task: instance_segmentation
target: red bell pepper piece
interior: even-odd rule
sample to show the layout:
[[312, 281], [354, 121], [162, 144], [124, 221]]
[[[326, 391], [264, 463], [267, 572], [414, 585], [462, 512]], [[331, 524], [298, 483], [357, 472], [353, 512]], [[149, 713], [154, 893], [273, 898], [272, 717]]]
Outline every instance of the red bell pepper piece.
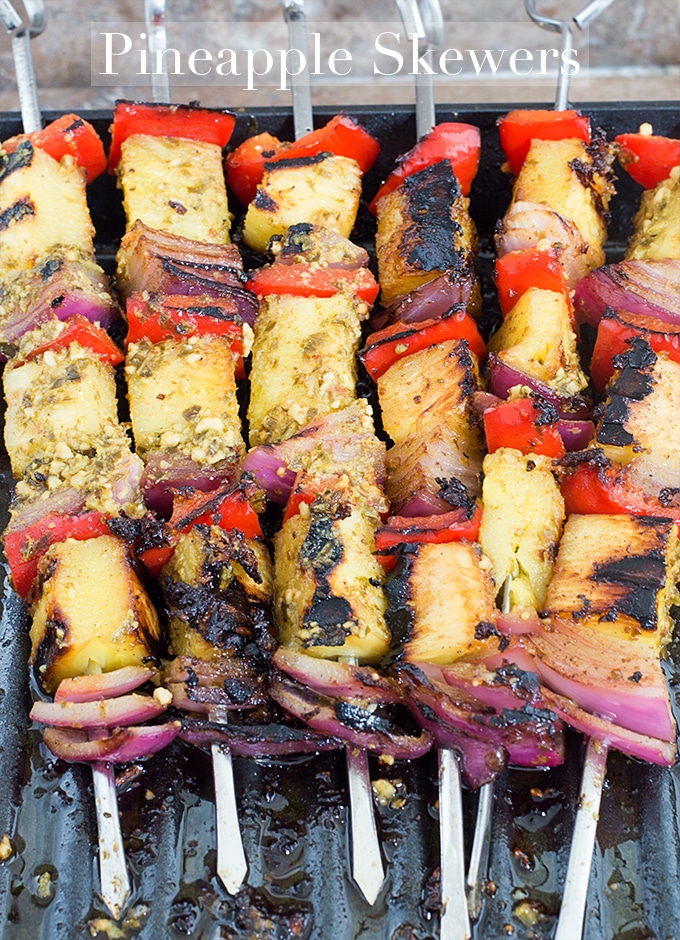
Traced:
[[48, 512], [43, 518], [22, 530], [5, 533], [4, 542], [5, 552], [9, 565], [13, 584], [18, 594], [24, 598], [28, 595], [37, 574], [39, 561], [51, 545], [68, 539], [85, 540], [107, 534], [109, 530], [103, 514], [94, 510], [76, 514], [62, 514], [55, 512]]
[[532, 140], [560, 140], [568, 138], [579, 138], [586, 143], [590, 143], [591, 137], [589, 118], [574, 110], [557, 111], [540, 109], [532, 110], [519, 109], [511, 111], [497, 122], [499, 129], [501, 145], [506, 155], [510, 171], [517, 177], [529, 151]]
[[56, 350], [67, 349], [72, 342], [77, 342], [84, 348], [90, 350], [104, 361], [116, 366], [123, 362], [124, 356], [122, 352], [104, 329], [80, 314], [76, 314], [68, 319], [64, 329], [53, 339], [31, 350], [26, 358], [31, 359], [48, 350]]
[[680, 140], [656, 135], [637, 133], [617, 135], [615, 141], [621, 148], [618, 158], [631, 177], [647, 189], [655, 188], [659, 183], [668, 178], [672, 169], [680, 164]]
[[567, 516], [574, 514], [626, 514], [670, 518], [680, 525], [680, 509], [662, 503], [657, 499], [647, 495], [627, 479], [624, 468], [611, 464], [598, 465], [594, 463], [583, 463], [561, 481], [561, 488], [564, 499]]
[[77, 164], [86, 171], [87, 180], [89, 184], [107, 169], [107, 161], [102, 140], [93, 126], [75, 114], [71, 113], [58, 118], [39, 131], [26, 135], [19, 135], [9, 139], [3, 143], [3, 149], [8, 153], [13, 153], [18, 144], [27, 138], [37, 147], [43, 150], [59, 162], [66, 155], [73, 156]]
[[643, 337], [655, 352], [665, 352], [673, 361], [680, 362], [680, 323], [675, 324], [657, 320], [650, 316], [624, 311], [616, 311], [608, 308], [600, 321], [591, 361], [590, 374], [593, 384], [598, 391], [603, 392], [615, 370], [614, 357], [628, 351], [628, 344], [631, 339], [637, 336]]
[[368, 171], [377, 158], [380, 148], [378, 141], [351, 118], [342, 113], [332, 118], [324, 127], [312, 131], [292, 143], [282, 141], [268, 133], [262, 133], [246, 140], [226, 157], [226, 173], [228, 186], [245, 206], [253, 200], [264, 173], [265, 164], [285, 158], [297, 158], [315, 156], [323, 152], [329, 152], [354, 159], [363, 173]]
[[544, 423], [544, 415], [531, 397], [504, 402], [484, 412], [483, 419], [488, 451], [492, 453], [502, 447], [512, 448], [524, 454], [541, 454], [551, 457], [560, 457], [567, 453], [556, 423]]
[[172, 558], [179, 535], [190, 531], [195, 525], [218, 526], [227, 531], [238, 531], [248, 539], [262, 538], [262, 532], [259, 517], [242, 488], [232, 489], [232, 484], [228, 484], [229, 490], [223, 486], [210, 492], [196, 491], [189, 496], [179, 492], [174, 495], [172, 516], [167, 525], [168, 539], [167, 544], [147, 549], [140, 553], [140, 558], [152, 576], [157, 577], [167, 562]]
[[351, 293], [358, 299], [372, 305], [377, 297], [379, 287], [372, 272], [368, 268], [344, 269], [297, 262], [292, 264], [279, 263], [253, 270], [249, 276], [249, 287], [257, 296], [277, 295], [330, 297], [342, 291]]
[[302, 504], [311, 505], [317, 497], [317, 493], [298, 491], [294, 491], [289, 498], [283, 518], [283, 522], [287, 521], [300, 513]]
[[370, 375], [376, 380], [399, 359], [436, 344], [453, 339], [465, 339], [474, 353], [481, 359], [486, 353], [486, 346], [475, 322], [465, 311], [457, 311], [435, 320], [429, 320], [411, 325], [400, 323], [393, 324], [371, 335], [368, 344], [360, 354], [361, 359]]
[[528, 249], [509, 252], [495, 261], [496, 282], [502, 315], [506, 316], [524, 293], [533, 287], [562, 293], [569, 299], [569, 289], [565, 272], [560, 260], [559, 250], [554, 247], [545, 251], [534, 249]]
[[180, 340], [193, 335], [227, 337], [230, 341], [230, 346], [236, 360], [235, 376], [237, 380], [244, 378], [243, 355], [244, 351], [242, 321], [237, 312], [237, 304], [229, 298], [203, 298], [192, 295], [161, 295], [151, 301], [141, 293], [135, 291], [128, 299], [126, 307], [128, 331], [125, 341], [126, 346], [145, 338], [154, 344], [169, 339]]
[[369, 205], [370, 211], [375, 214], [378, 200], [395, 189], [410, 175], [445, 159], [450, 161], [454, 173], [460, 185], [462, 194], [467, 196], [477, 172], [481, 150], [481, 137], [479, 128], [470, 124], [450, 122], [439, 124], [410, 150], [399, 158], [397, 167], [382, 185]]
[[224, 110], [203, 108], [197, 106], [180, 104], [172, 105], [126, 101], [118, 101], [115, 107], [112, 128], [112, 138], [109, 156], [109, 172], [114, 173], [120, 159], [122, 145], [127, 138], [135, 134], [190, 139], [214, 144], [222, 148], [226, 146], [232, 134], [236, 119], [234, 114]]
[[471, 512], [465, 508], [458, 508], [442, 514], [420, 517], [409, 517], [393, 516], [388, 520], [388, 524], [379, 528], [376, 532], [376, 556], [386, 569], [390, 570], [396, 562], [392, 551], [402, 544], [425, 543], [431, 544], [465, 540], [473, 542], [478, 540], [482, 516], [482, 508], [478, 503]]

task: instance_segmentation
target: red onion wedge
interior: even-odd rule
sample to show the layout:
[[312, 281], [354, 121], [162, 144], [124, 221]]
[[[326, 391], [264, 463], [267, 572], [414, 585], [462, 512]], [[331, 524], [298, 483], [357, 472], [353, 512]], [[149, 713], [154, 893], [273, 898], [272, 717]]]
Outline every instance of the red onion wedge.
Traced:
[[605, 311], [609, 307], [651, 317], [655, 320], [671, 324], [680, 323], [680, 259], [642, 261], [631, 260], [605, 266], [588, 274], [577, 286], [574, 299], [576, 313], [581, 322], [597, 326]]
[[167, 706], [160, 703], [156, 697], [139, 695], [134, 693], [116, 698], [82, 702], [66, 701], [56, 702], [38, 701], [34, 703], [30, 713], [31, 719], [42, 724], [63, 728], [86, 729], [108, 728], [136, 724], [151, 720], [164, 712]]
[[91, 675], [83, 675], [65, 679], [60, 683], [55, 692], [54, 697], [54, 702], [88, 702], [97, 701], [101, 699], [120, 696], [133, 691], [154, 676], [156, 671], [151, 668], [140, 666], [127, 666], [113, 671]]
[[182, 729], [179, 736], [184, 740], [196, 746], [209, 746], [214, 743], [221, 743], [227, 745], [233, 754], [251, 758], [278, 758], [338, 749], [343, 747], [344, 743], [340, 738], [317, 733], [305, 725], [298, 728], [285, 723], [274, 722], [243, 724], [230, 719], [228, 723], [185, 718], [182, 722]]
[[168, 519], [172, 516], [174, 491], [186, 488], [207, 492], [215, 490], [223, 481], [234, 479], [236, 467], [233, 461], [224, 462], [209, 468], [201, 466], [183, 454], [164, 451], [149, 452], [141, 481], [145, 504], [163, 518]]
[[427, 732], [415, 735], [400, 732], [391, 721], [379, 714], [347, 700], [322, 696], [284, 678], [274, 678], [270, 692], [273, 699], [284, 708], [317, 731], [341, 738], [345, 741], [371, 753], [388, 755], [395, 759], [414, 759], [422, 756], [430, 749], [432, 741]]
[[285, 646], [280, 646], [273, 658], [273, 664], [294, 679], [320, 693], [332, 696], [339, 696], [387, 704], [401, 702], [404, 698], [398, 687], [392, 680], [383, 676], [371, 667], [346, 664], [314, 657]]
[[447, 271], [438, 277], [421, 285], [406, 295], [398, 298], [387, 307], [384, 312], [373, 318], [372, 325], [376, 330], [393, 323], [399, 322], [412, 324], [431, 319], [438, 319], [453, 309], [465, 309], [471, 316], [476, 316], [481, 308], [478, 284], [472, 274], [465, 274], [461, 277], [459, 271]]
[[595, 426], [593, 422], [588, 420], [566, 420], [562, 418], [558, 420], [557, 428], [567, 451], [577, 451], [584, 450], [593, 438], [595, 433]]
[[161, 750], [170, 744], [180, 731], [180, 722], [175, 721], [157, 725], [119, 729], [105, 737], [91, 740], [86, 732], [70, 729], [47, 727], [43, 733], [43, 739], [48, 748], [56, 757], [67, 761], [91, 763], [99, 762], [118, 763], [140, 760]]
[[509, 366], [501, 361], [497, 353], [490, 353], [488, 361], [489, 369], [489, 387], [491, 392], [501, 399], [506, 400], [511, 389], [518, 386], [524, 386], [539, 395], [554, 406], [560, 418], [570, 421], [579, 421], [588, 419], [592, 410], [592, 402], [579, 395], [566, 398], [561, 396], [549, 386]]

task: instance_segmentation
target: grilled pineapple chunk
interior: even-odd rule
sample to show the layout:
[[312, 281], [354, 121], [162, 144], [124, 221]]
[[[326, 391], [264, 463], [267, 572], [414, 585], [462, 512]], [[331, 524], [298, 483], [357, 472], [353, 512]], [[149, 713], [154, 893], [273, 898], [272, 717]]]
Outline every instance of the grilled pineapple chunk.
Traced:
[[604, 264], [605, 258], [603, 247], [607, 233], [604, 217], [613, 189], [609, 174], [594, 166], [586, 145], [582, 140], [574, 138], [559, 140], [533, 140], [527, 156], [514, 186], [513, 202], [527, 202], [545, 205], [562, 217], [574, 223], [588, 245], [588, 261], [591, 268]]
[[52, 692], [63, 678], [109, 671], [131, 665], [141, 665], [153, 658], [161, 634], [158, 616], [130, 565], [124, 543], [112, 536], [102, 536], [88, 541], [69, 540], [52, 545], [40, 563], [30, 635], [32, 645], [31, 659], [46, 690]]
[[626, 259], [651, 260], [680, 259], [680, 167], [675, 167], [671, 172], [670, 177], [660, 183], [653, 189], [643, 192], [638, 212], [634, 219], [634, 233], [629, 243]]
[[378, 392], [384, 429], [396, 444], [419, 428], [421, 424], [440, 421], [443, 417], [453, 411], [466, 412], [471, 394], [479, 388], [479, 377], [476, 357], [470, 353], [467, 343], [456, 340], [450, 340], [429, 347], [396, 361], [377, 381]]
[[385, 621], [386, 600], [382, 587], [385, 572], [375, 557], [375, 529], [379, 521], [379, 514], [346, 503], [338, 492], [320, 494], [310, 505], [302, 502], [299, 513], [284, 522], [275, 540], [275, 569], [274, 610], [281, 644], [299, 649], [319, 658], [355, 657], [359, 663], [374, 663], [388, 651], [390, 637]]
[[235, 392], [234, 364], [229, 342], [221, 337], [193, 336], [179, 341], [170, 339], [155, 344], [145, 340], [130, 345], [125, 367], [133, 431], [137, 448], [142, 453], [157, 449], [164, 450], [176, 448], [204, 467], [239, 455], [244, 451]]
[[283, 234], [289, 227], [301, 222], [322, 226], [348, 239], [354, 225], [361, 193], [361, 170], [353, 159], [322, 152], [316, 156], [282, 160], [272, 164], [265, 164], [265, 172], [255, 198], [248, 208], [245, 219], [243, 233], [245, 243], [252, 249], [264, 253], [272, 236]]
[[288, 438], [317, 417], [344, 408], [356, 398], [356, 354], [359, 346], [361, 321], [369, 314], [367, 305], [341, 293], [327, 298], [310, 297], [272, 296], [263, 298], [255, 325], [251, 377], [251, 394], [248, 415], [251, 445], [277, 442]]
[[671, 637], [673, 629], [670, 607], [678, 602], [677, 582], [680, 575], [680, 559], [677, 528], [670, 520], [622, 515], [571, 515], [567, 521], [561, 541], [554, 575], [549, 587], [543, 614], [548, 618], [560, 618], [584, 636], [595, 634], [608, 637], [612, 643], [622, 641], [632, 649], [631, 642], [644, 648], [640, 654], [658, 656]]
[[143, 135], [132, 135], [124, 141], [117, 171], [119, 182], [124, 194], [124, 204], [129, 230], [138, 219], [151, 228], [203, 242], [229, 243], [231, 216], [229, 212], [223, 173], [221, 150], [216, 144], [180, 138]]
[[493, 578], [497, 591], [502, 588], [507, 578], [511, 577], [510, 606], [531, 606], [539, 610], [544, 603], [553, 568], [565, 515], [564, 501], [553, 473], [551, 459], [537, 454], [524, 455], [514, 449], [502, 448], [485, 457], [483, 465], [484, 478], [482, 488], [483, 514], [479, 538], [482, 549], [491, 562]]
[[22, 141], [11, 155], [0, 151], [0, 275], [4, 279], [13, 274], [32, 268], [36, 261], [56, 245], [76, 246], [91, 255], [94, 253], [93, 240], [94, 231], [86, 201], [84, 172], [70, 157], [58, 162], [41, 149], [33, 147], [30, 141]]
[[238, 532], [228, 532], [216, 527], [198, 526], [179, 538], [173, 557], [162, 571], [162, 582], [169, 613], [168, 633], [172, 655], [193, 657], [208, 662], [244, 654], [246, 645], [253, 642], [254, 626], [257, 622], [265, 624], [268, 618], [264, 611], [253, 617], [254, 608], [268, 603], [273, 589], [273, 572], [266, 546], [255, 540], [247, 540]]
[[549, 386], [561, 395], [567, 397], [576, 395], [587, 386], [587, 380], [581, 368], [577, 348], [576, 336], [571, 325], [571, 318], [567, 299], [560, 293], [532, 287], [521, 296], [489, 343], [489, 350], [497, 354], [500, 361]]
[[407, 661], [448, 664], [482, 649], [487, 638], [495, 633], [495, 622], [498, 614], [494, 601], [494, 588], [490, 575], [480, 564], [482, 556], [478, 545], [462, 541], [439, 544], [418, 544], [403, 555], [401, 569], [396, 569], [387, 586], [390, 607], [389, 618], [395, 625], [394, 632], [405, 632], [401, 657]]
[[477, 241], [476, 231], [468, 212], [469, 200], [461, 195], [459, 184], [448, 161], [441, 161], [408, 177], [398, 188], [382, 197], [377, 204], [377, 222], [376, 245], [382, 303], [386, 304], [396, 297], [408, 294], [417, 287], [451, 270], [461, 279], [468, 278], [474, 281], [473, 295], [478, 299], [479, 289], [474, 272], [474, 257]]
[[632, 343], [628, 352], [621, 357], [621, 369], [616, 373], [608, 389], [608, 396], [601, 422], [597, 429], [595, 442], [609, 459], [625, 466], [637, 476], [637, 481], [649, 493], [666, 485], [674, 489], [680, 476], [680, 441], [674, 430], [680, 405], [680, 364], [668, 359], [664, 353], [656, 354], [644, 339], [637, 338]]
[[76, 453], [87, 454], [96, 451], [102, 434], [107, 429], [118, 428], [117, 405], [113, 368], [74, 341], [66, 350], [48, 350], [19, 365], [7, 364], [4, 375], [4, 386], [7, 408], [5, 423], [5, 442], [15, 477], [21, 476], [31, 462], [46, 455], [69, 461]]

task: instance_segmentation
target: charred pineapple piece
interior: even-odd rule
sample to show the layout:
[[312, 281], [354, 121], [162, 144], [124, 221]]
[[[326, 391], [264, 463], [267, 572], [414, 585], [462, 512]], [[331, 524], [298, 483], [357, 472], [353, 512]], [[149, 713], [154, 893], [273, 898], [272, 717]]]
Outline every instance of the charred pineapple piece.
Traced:
[[620, 356], [620, 366], [608, 388], [608, 396], [602, 418], [597, 428], [595, 442], [610, 460], [625, 466], [629, 475], [647, 492], [659, 495], [664, 488], [671, 490], [675, 488], [680, 471], [680, 440], [674, 430], [680, 405], [680, 364], [669, 359], [662, 353], [656, 354], [645, 340], [637, 337], [631, 344], [628, 352]]
[[247, 655], [257, 634], [271, 631], [267, 609], [273, 586], [273, 572], [266, 546], [255, 540], [248, 540], [236, 531], [228, 532], [216, 527], [197, 526], [179, 538], [173, 557], [163, 570], [161, 579], [169, 616], [168, 633], [172, 654], [210, 661]]
[[361, 321], [368, 315], [368, 306], [343, 293], [328, 298], [310, 297], [272, 296], [263, 298], [255, 325], [251, 377], [251, 395], [248, 415], [251, 445], [281, 441], [291, 436], [317, 417], [344, 408], [356, 398], [356, 354], [359, 346]]
[[7, 406], [5, 422], [5, 442], [15, 477], [21, 476], [32, 461], [46, 456], [68, 461], [76, 454], [94, 454], [98, 449], [108, 429], [114, 435], [118, 428], [117, 405], [113, 368], [74, 341], [66, 350], [48, 350], [27, 361], [7, 365], [4, 374], [4, 389]]
[[496, 635], [495, 624], [498, 612], [495, 606], [493, 582], [488, 572], [480, 565], [482, 554], [478, 545], [463, 541], [438, 544], [419, 544], [408, 549], [391, 575], [386, 588], [390, 605], [388, 619], [396, 640], [403, 636], [401, 658], [407, 661], [447, 664], [483, 650], [489, 637]]
[[138, 219], [153, 229], [202, 242], [229, 243], [231, 217], [228, 206], [220, 146], [202, 141], [145, 135], [132, 135], [122, 143], [120, 162], [117, 169], [119, 184], [123, 191], [125, 211], [129, 230]]
[[378, 392], [384, 429], [396, 444], [422, 426], [431, 422], [438, 423], [453, 411], [464, 413], [468, 410], [470, 397], [479, 387], [479, 376], [476, 358], [469, 350], [467, 343], [456, 340], [450, 340], [427, 348], [396, 361], [377, 381]]
[[366, 250], [356, 245], [348, 239], [329, 229], [319, 225], [302, 222], [290, 227], [284, 234], [273, 237], [270, 244], [270, 251], [278, 261], [283, 260], [287, 263], [298, 262], [309, 264], [319, 263], [326, 265], [367, 266], [370, 259]]
[[489, 350], [496, 355], [501, 362], [549, 386], [562, 396], [569, 397], [577, 394], [587, 386], [587, 380], [581, 368], [577, 348], [576, 336], [572, 327], [568, 301], [562, 293], [532, 288], [521, 296], [489, 343]]
[[626, 255], [627, 259], [651, 260], [680, 259], [680, 167], [675, 167], [671, 172], [670, 177], [660, 183], [653, 189], [644, 191], [641, 198], [640, 207], [633, 221], [634, 233], [630, 241]]
[[588, 247], [588, 266], [592, 268], [601, 266], [605, 260], [603, 247], [606, 236], [605, 214], [613, 191], [610, 168], [610, 157], [607, 151], [596, 147], [594, 161], [591, 149], [581, 140], [574, 138], [559, 140], [533, 140], [514, 187], [513, 202], [525, 202], [544, 205], [575, 225]]
[[315, 498], [311, 504], [301, 503], [299, 513], [285, 521], [275, 540], [275, 583], [274, 594], [275, 616], [281, 643], [320, 658], [355, 658], [360, 664], [377, 662], [387, 651], [390, 639], [385, 620], [386, 599], [382, 587], [385, 572], [375, 557], [375, 529], [379, 521], [378, 514], [348, 503], [339, 491], [326, 491]]
[[33, 617], [31, 629], [31, 664], [35, 665], [41, 682], [48, 692], [53, 692], [62, 679], [87, 674], [106, 672], [130, 665], [143, 665], [154, 659], [161, 632], [158, 617], [130, 564], [124, 543], [112, 536], [103, 536], [85, 541], [67, 540], [50, 547], [40, 563], [38, 577], [34, 590]]
[[178, 449], [200, 465], [208, 466], [240, 455], [244, 451], [235, 392], [234, 363], [229, 342], [222, 337], [192, 336], [181, 341], [167, 340], [155, 344], [145, 340], [130, 344], [125, 367], [134, 437], [138, 451]]
[[272, 164], [265, 164], [265, 172], [255, 198], [248, 208], [245, 219], [243, 233], [245, 243], [251, 248], [262, 253], [266, 251], [272, 237], [285, 233], [289, 227], [301, 222], [317, 225], [348, 238], [354, 225], [361, 192], [361, 172], [357, 163], [353, 160], [326, 152], [316, 156], [280, 160]]
[[76, 246], [90, 255], [94, 254], [93, 239], [94, 231], [86, 201], [84, 172], [70, 157], [58, 162], [41, 149], [33, 147], [30, 141], [22, 141], [11, 155], [0, 151], [0, 275], [5, 278], [20, 271], [31, 269], [39, 258], [57, 245]]
[[551, 577], [565, 515], [564, 503], [559, 486], [553, 474], [551, 459], [535, 454], [526, 455], [508, 448], [502, 448], [485, 457], [483, 465], [484, 478], [482, 488], [483, 513], [479, 539], [482, 549], [492, 563], [492, 575], [498, 592], [509, 576], [512, 580], [510, 594], [510, 605], [542, 607]]
[[474, 270], [474, 258], [477, 242], [476, 232], [468, 211], [469, 200], [461, 194], [459, 184], [448, 161], [441, 161], [408, 177], [398, 188], [382, 197], [377, 204], [377, 223], [376, 246], [382, 302], [386, 304], [395, 298], [409, 293], [419, 286], [452, 270], [460, 281], [467, 279], [473, 282], [473, 301], [470, 308], [478, 306], [479, 288]]
[[632, 651], [637, 647], [643, 648], [639, 655], [657, 658], [672, 636], [673, 626], [669, 608], [678, 601], [677, 581], [680, 576], [680, 559], [677, 528], [670, 520], [623, 515], [571, 515], [567, 521], [560, 545], [554, 575], [550, 584], [543, 613], [548, 618], [562, 620], [585, 637], [592, 635], [605, 636], [611, 644], [622, 642]]

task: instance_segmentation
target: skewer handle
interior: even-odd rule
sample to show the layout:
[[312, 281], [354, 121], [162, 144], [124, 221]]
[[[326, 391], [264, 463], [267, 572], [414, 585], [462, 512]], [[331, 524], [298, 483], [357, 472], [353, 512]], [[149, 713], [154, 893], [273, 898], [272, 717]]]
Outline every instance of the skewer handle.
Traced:
[[99, 859], [101, 890], [103, 900], [115, 920], [119, 920], [124, 911], [131, 892], [119, 817], [113, 764], [107, 763], [97, 763], [92, 766], [93, 781], [99, 840]]
[[460, 772], [457, 759], [452, 750], [442, 748], [439, 752], [439, 814], [440, 836], [441, 890], [442, 909], [440, 929], [440, 940], [470, 940], [471, 932], [465, 888], [465, 865], [463, 835], [464, 829]]
[[41, 130], [42, 122], [39, 104], [36, 78], [31, 49], [31, 40], [45, 29], [46, 14], [43, 0], [24, 0], [25, 17], [20, 16], [10, 0], [0, 0], [0, 20], [11, 35], [14, 64], [24, 133], [33, 133]]
[[308, 63], [308, 48], [306, 18], [303, 7], [303, 0], [283, 0], [284, 17], [288, 25], [288, 46], [289, 50], [297, 49], [302, 58], [298, 72], [291, 74], [291, 81], [294, 124], [294, 131], [296, 139], [310, 132], [313, 128], [313, 114]]
[[[151, 64], [152, 80], [152, 95], [154, 102], [170, 103], [170, 88], [166, 62], [163, 56], [167, 46], [167, 35], [165, 23], [165, 0], [145, 0], [145, 13], [147, 33], [147, 46], [152, 60]], [[158, 71], [155, 67], [157, 60], [161, 67]]]
[[221, 744], [212, 744], [213, 770], [216, 804], [217, 838], [217, 874], [229, 894], [234, 895], [239, 891], [247, 875], [248, 867], [243, 846], [237, 809], [231, 751]]
[[589, 738], [584, 764], [580, 794], [578, 803], [561, 909], [554, 940], [573, 940], [582, 936], [591, 868], [602, 792], [606, 771], [607, 745]]

